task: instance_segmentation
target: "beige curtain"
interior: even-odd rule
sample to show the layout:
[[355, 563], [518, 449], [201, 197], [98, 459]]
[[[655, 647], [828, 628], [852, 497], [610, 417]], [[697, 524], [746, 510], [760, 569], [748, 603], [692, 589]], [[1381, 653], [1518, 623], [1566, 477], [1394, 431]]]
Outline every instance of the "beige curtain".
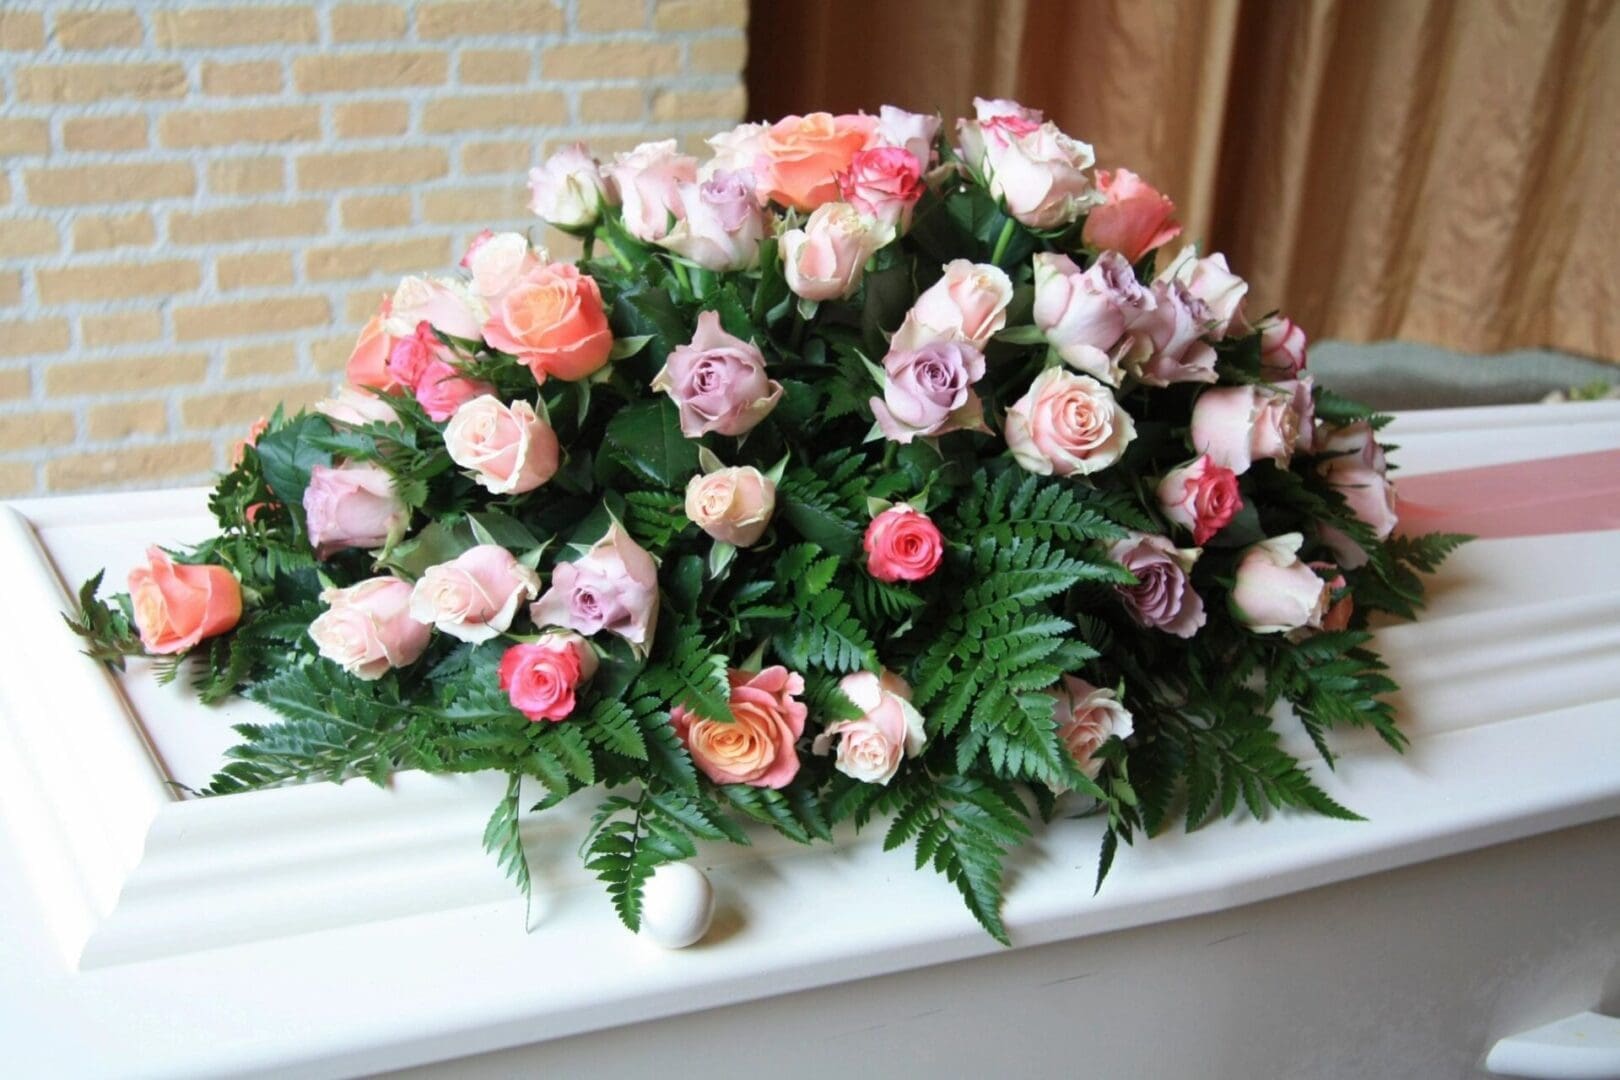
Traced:
[[1319, 337], [1423, 340], [1470, 352], [1543, 345], [1620, 362], [1620, 2], [1609, 0], [832, 0], [794, 3], [755, 0], [751, 26], [750, 113], [757, 119], [817, 109], [851, 111], [887, 103], [959, 116], [975, 95], [1017, 97], [1096, 146], [1100, 165], [1131, 167], [1177, 199], [1189, 238], [1228, 254], [1262, 308], [1282, 307]]

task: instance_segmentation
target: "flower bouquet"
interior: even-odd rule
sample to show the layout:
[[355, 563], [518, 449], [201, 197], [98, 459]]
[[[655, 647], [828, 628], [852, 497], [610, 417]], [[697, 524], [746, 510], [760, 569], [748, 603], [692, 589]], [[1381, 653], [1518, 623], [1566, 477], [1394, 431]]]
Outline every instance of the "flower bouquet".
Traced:
[[544, 790], [538, 811], [586, 790], [599, 805], [582, 849], [627, 927], [638, 928], [649, 877], [710, 841], [748, 842], [749, 821], [808, 843], [882, 820], [888, 849], [905, 845], [955, 884], [975, 918], [1000, 941], [1003, 858], [1064, 805], [1105, 822], [1098, 886], [1121, 840], [1237, 812], [1300, 809], [1352, 819], [1279, 744], [1278, 724], [1302, 724], [1330, 766], [1329, 729], [1366, 726], [1400, 749], [1384, 666], [1367, 646], [1370, 613], [1414, 617], [1427, 573], [1461, 538], [1394, 536], [1395, 503], [1377, 433], [1381, 418], [1312, 384], [1303, 332], [1285, 317], [1248, 315], [1245, 284], [1219, 255], [1158, 256], [1179, 233], [1171, 201], [1129, 171], [1094, 171], [1092, 150], [1016, 102], [983, 100], [947, 133], [940, 119], [885, 107], [875, 116], [814, 114], [717, 134], [706, 163], [654, 142], [600, 165], [582, 146], [562, 150], [531, 175], [534, 211], [583, 243], [578, 264], [554, 262], [520, 233], [479, 235], [453, 277], [407, 277], [362, 331], [335, 397], [255, 425], [210, 497], [219, 535], [185, 551], [155, 549], [110, 603], [88, 582], [70, 619], [98, 659], [153, 655], [161, 679], [187, 673], [204, 702], [243, 694], [280, 718], [246, 725], [207, 795], [313, 780], [498, 769], [511, 778], [484, 842], [525, 891], [530, 877], [518, 829], [525, 776]]

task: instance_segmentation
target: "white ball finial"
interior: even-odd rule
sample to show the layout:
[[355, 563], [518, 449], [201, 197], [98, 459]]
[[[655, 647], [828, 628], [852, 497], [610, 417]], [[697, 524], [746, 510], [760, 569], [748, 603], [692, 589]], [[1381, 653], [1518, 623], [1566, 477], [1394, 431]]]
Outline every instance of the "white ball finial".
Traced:
[[702, 871], [685, 861], [660, 865], [644, 887], [641, 922], [641, 933], [664, 948], [675, 949], [686, 947], [698, 941], [708, 932], [713, 918], [715, 903], [712, 886]]

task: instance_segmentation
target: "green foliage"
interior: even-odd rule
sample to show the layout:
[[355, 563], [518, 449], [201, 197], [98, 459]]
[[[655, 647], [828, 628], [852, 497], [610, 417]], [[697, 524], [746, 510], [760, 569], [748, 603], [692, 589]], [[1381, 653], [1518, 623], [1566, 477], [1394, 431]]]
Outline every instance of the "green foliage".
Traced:
[[520, 802], [521, 774], [511, 774], [508, 779], [507, 791], [492, 814], [485, 831], [483, 841], [485, 850], [495, 857], [499, 866], [517, 886], [527, 899], [530, 895], [532, 886], [530, 870], [522, 841], [520, 823], [521, 807]]
[[112, 606], [97, 597], [105, 573], [99, 572], [80, 586], [77, 598], [77, 606], [72, 612], [62, 614], [66, 624], [85, 641], [84, 654], [119, 671], [124, 671], [126, 657], [144, 655], [144, 649], [133, 622], [133, 615], [128, 596], [120, 593]]

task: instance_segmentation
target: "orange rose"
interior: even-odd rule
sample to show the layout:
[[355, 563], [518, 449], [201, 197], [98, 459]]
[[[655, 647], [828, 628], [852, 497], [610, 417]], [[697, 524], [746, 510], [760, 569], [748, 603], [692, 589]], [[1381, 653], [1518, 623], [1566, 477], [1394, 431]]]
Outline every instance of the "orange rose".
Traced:
[[148, 565], [131, 570], [128, 581], [136, 623], [146, 650], [157, 655], [185, 652], [204, 639], [227, 632], [238, 623], [242, 610], [242, 596], [238, 580], [224, 567], [212, 565], [176, 565], [161, 548], [148, 548]]
[[535, 267], [514, 284], [495, 306], [483, 328], [483, 336], [492, 348], [511, 354], [533, 371], [538, 382], [549, 375], [571, 381], [582, 379], [596, 372], [607, 362], [613, 342], [597, 283], [570, 264], [557, 263]]
[[395, 340], [383, 327], [389, 313], [389, 303], [386, 298], [379, 312], [370, 319], [362, 330], [347, 362], [346, 377], [349, 383], [356, 386], [371, 387], [387, 392], [398, 389], [398, 384], [387, 371], [387, 362]]
[[760, 136], [759, 146], [763, 161], [763, 176], [757, 185], [761, 196], [788, 207], [809, 211], [839, 198], [837, 175], [849, 168], [855, 155], [865, 147], [875, 128], [876, 120], [868, 116], [814, 113], [804, 117], [789, 116], [766, 129]]

